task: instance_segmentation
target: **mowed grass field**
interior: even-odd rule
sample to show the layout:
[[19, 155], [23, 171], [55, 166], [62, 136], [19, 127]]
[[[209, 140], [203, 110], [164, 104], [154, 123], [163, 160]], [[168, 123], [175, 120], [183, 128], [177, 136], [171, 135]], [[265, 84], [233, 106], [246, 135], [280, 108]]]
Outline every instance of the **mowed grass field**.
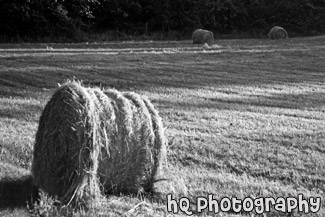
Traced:
[[[276, 41], [266, 40], [216, 40], [216, 44], [211, 48], [204, 48], [198, 45], [192, 45], [190, 41], [172, 42], [137, 42], [90, 44], [0, 44], [0, 194], [14, 186], [26, 190], [31, 182], [28, 170], [31, 168], [33, 145], [40, 115], [45, 105], [57, 87], [68, 79], [82, 80], [85, 86], [100, 86], [104, 88], [115, 88], [122, 91], [132, 91], [148, 96], [159, 111], [164, 123], [168, 145], [169, 172], [176, 181], [175, 188], [185, 194], [194, 202], [196, 197], [213, 194], [217, 200], [226, 197], [295, 197], [299, 194], [309, 197], [322, 197], [322, 204], [319, 212], [307, 216], [325, 216], [324, 202], [325, 184], [325, 37], [311, 37]], [[159, 216], [167, 215], [165, 201], [149, 201], [138, 206], [142, 199], [125, 195], [123, 196], [111, 196], [98, 214], [100, 216], [126, 215]], [[17, 189], [7, 203], [2, 201], [0, 215], [19, 216], [28, 215], [28, 210], [20, 206], [25, 201], [24, 194]], [[286, 216], [287, 213], [272, 211], [263, 216]], [[230, 213], [219, 213], [219, 216], [234, 216]], [[291, 216], [306, 216], [302, 213], [295, 213]], [[251, 216], [243, 212], [237, 216]], [[214, 214], [205, 212], [202, 216]]]

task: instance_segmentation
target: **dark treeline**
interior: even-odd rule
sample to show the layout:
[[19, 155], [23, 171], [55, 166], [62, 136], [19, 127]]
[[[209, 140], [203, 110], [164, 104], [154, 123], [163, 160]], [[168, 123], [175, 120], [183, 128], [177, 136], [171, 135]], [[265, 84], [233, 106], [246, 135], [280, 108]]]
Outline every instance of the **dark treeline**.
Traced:
[[233, 34], [245, 32], [255, 35], [264, 34], [274, 25], [278, 25], [298, 35], [313, 35], [325, 32], [325, 0], [0, 0], [0, 40], [30, 39], [37, 40], [44, 38], [61, 38], [77, 40], [81, 32], [105, 32], [114, 31], [132, 35], [167, 34], [171, 32], [177, 32], [181, 34], [187, 34], [198, 28], [203, 28], [211, 30], [216, 34]]

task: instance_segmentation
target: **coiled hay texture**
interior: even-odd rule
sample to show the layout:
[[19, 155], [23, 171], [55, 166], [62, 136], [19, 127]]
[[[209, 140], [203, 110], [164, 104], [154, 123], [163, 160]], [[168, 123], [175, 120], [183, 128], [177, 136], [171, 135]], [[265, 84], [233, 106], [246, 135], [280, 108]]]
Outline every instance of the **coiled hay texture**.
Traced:
[[212, 32], [207, 30], [199, 29], [198, 29], [194, 31], [192, 35], [193, 43], [194, 44], [203, 44], [207, 43], [210, 47], [214, 42], [214, 36]]
[[288, 38], [288, 34], [284, 28], [278, 26], [274, 26], [270, 31], [268, 34], [268, 37], [271, 39], [286, 39]]
[[120, 192], [137, 194], [152, 191], [156, 178], [160, 173], [166, 159], [166, 145], [162, 123], [161, 119], [149, 100], [134, 93], [121, 93], [115, 90], [107, 90], [103, 93], [112, 101], [113, 117], [114, 121], [110, 121], [109, 125], [111, 142], [109, 146], [102, 152], [102, 156], [99, 167], [101, 181], [107, 193], [116, 193]]
[[115, 90], [109, 90], [103, 91], [96, 88], [84, 88], [80, 84], [73, 82], [61, 86], [54, 94], [45, 107], [40, 119], [35, 144], [32, 171], [35, 184], [49, 194], [58, 196], [61, 201], [78, 205], [88, 205], [89, 201], [100, 199], [106, 193], [132, 193], [137, 194], [152, 190], [157, 176], [161, 176], [163, 168], [166, 164], [166, 144], [162, 122], [157, 112], [149, 100], [134, 93], [122, 93]]

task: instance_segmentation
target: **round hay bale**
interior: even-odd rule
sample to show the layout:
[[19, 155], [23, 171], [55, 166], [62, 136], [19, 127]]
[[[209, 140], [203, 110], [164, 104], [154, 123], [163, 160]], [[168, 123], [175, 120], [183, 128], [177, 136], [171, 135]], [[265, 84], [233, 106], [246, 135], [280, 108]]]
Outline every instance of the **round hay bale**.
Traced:
[[288, 34], [284, 28], [278, 26], [274, 26], [270, 31], [268, 34], [268, 37], [271, 39], [286, 39], [288, 38]]
[[207, 30], [199, 29], [198, 29], [194, 31], [192, 35], [193, 44], [203, 44], [207, 43], [210, 47], [214, 42], [214, 36], [212, 32]]
[[62, 85], [54, 94], [45, 107], [40, 119], [34, 149], [34, 158], [32, 168], [34, 183], [43, 190], [51, 195], [57, 195], [59, 199], [65, 203], [86, 206], [92, 201], [100, 199], [106, 193], [142, 193], [147, 191], [151, 192], [157, 176], [161, 174], [162, 167], [166, 164], [166, 144], [162, 122], [157, 112], [149, 100], [134, 93], [122, 93], [115, 90], [108, 90], [104, 92], [97, 88], [84, 88], [80, 84], [73, 82]]

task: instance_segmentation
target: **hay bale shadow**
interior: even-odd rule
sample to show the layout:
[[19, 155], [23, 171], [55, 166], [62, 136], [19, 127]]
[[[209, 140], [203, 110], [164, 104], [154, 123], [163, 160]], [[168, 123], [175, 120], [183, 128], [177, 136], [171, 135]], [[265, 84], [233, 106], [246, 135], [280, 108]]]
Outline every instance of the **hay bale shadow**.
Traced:
[[16, 167], [11, 165], [0, 163], [0, 210], [5, 209], [9, 209], [21, 207], [25, 207], [28, 205], [31, 207], [38, 198], [38, 189], [33, 185], [32, 176], [30, 172], [21, 168]]

